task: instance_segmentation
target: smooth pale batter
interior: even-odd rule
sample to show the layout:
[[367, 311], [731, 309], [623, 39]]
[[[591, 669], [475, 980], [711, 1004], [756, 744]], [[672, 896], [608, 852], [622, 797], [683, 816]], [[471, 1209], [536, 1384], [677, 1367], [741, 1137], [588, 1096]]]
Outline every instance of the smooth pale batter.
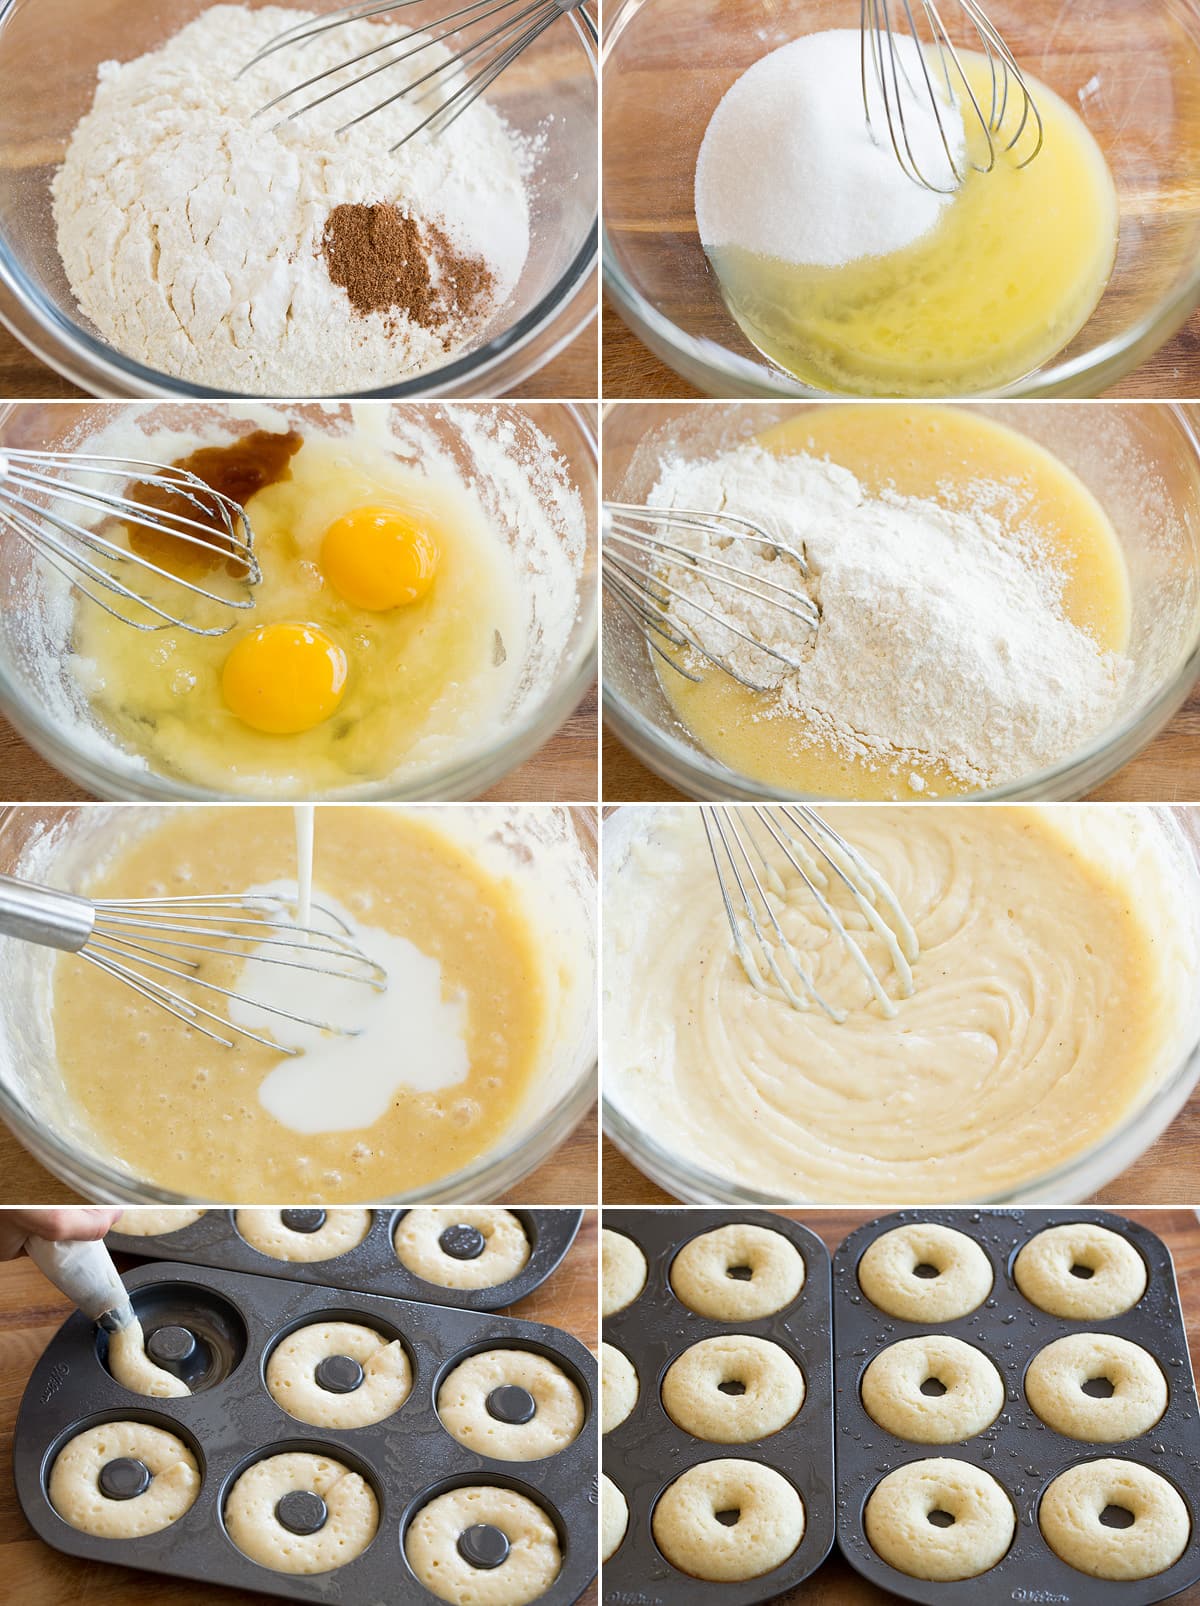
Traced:
[[151, 1360], [145, 1349], [145, 1336], [140, 1321], [135, 1317], [131, 1323], [111, 1334], [108, 1340], [108, 1367], [114, 1378], [131, 1391], [148, 1397], [169, 1398], [190, 1396], [191, 1390], [183, 1381]]
[[[1101, 298], [1114, 265], [1119, 218], [1114, 183], [1101, 150], [1076, 112], [1045, 85], [1025, 74], [1044, 123], [1045, 143], [1039, 155], [1022, 169], [1016, 165], [1033, 150], [1033, 137], [1023, 135], [1012, 156], [1000, 152], [991, 173], [970, 173], [931, 231], [903, 250], [834, 267], [802, 266], [729, 247], [710, 253], [727, 303], [749, 340], [784, 369], [819, 389], [863, 395], [924, 396], [994, 393], [1048, 362], [1076, 336]], [[991, 70], [975, 52], [959, 51], [968, 78], [985, 112], [991, 101]], [[1003, 146], [1016, 131], [1023, 105], [1014, 87], [996, 146]], [[973, 154], [982, 155], [972, 113], [964, 120]]]
[[[995, 1199], [1091, 1148], [1138, 1108], [1195, 1044], [1196, 934], [1176, 895], [1180, 867], [1152, 810], [942, 805], [931, 807], [826, 807], [820, 813], [887, 878], [920, 939], [914, 993], [887, 1019], [809, 894], [796, 889], [780, 906], [783, 927], [814, 970], [817, 988], [851, 1011], [844, 1025], [754, 990], [736, 957], [697, 809], [636, 811], [632, 835], [610, 836], [605, 901], [605, 1082], [613, 1104], [656, 1143], [707, 1172], [782, 1199], [903, 1203]], [[863, 933], [861, 946], [890, 981], [876, 937]]]
[[[497, 1144], [517, 1113], [541, 1055], [546, 1028], [542, 958], [513, 887], [487, 873], [468, 851], [412, 812], [363, 807], [323, 809], [316, 834], [315, 898], [328, 894], [372, 927], [406, 938], [440, 964], [443, 996], [464, 998], [466, 1078], [432, 1093], [400, 1085], [382, 1116], [367, 1128], [339, 1128], [346, 1081], [354, 1069], [355, 1039], [344, 1039], [345, 1076], [329, 1080], [329, 1130], [297, 1130], [269, 1112], [259, 1091], [271, 1071], [304, 1063], [242, 1038], [232, 1050], [214, 1044], [92, 968], [69, 958], [55, 962], [52, 1025], [65, 1088], [102, 1146], [141, 1178], [193, 1197], [247, 1202], [299, 1198], [314, 1204], [387, 1197], [453, 1172]], [[245, 807], [187, 809], [110, 855], [86, 890], [93, 896], [177, 895], [234, 891], [295, 876], [293, 821], [289, 809]], [[238, 960], [204, 961], [206, 975], [229, 987], [238, 984]]]
[[[250, 497], [246, 504], [262, 574], [251, 611], [235, 615], [233, 630], [209, 638], [170, 628], [151, 634], [129, 629], [88, 603], [78, 605], [74, 623], [75, 670], [98, 717], [122, 746], [144, 755], [154, 771], [229, 792], [311, 796], [428, 768], [479, 740], [505, 709], [523, 656], [524, 629], [517, 572], [505, 543], [488, 524], [478, 499], [463, 485], [425, 475], [401, 463], [375, 433], [358, 428], [348, 437], [308, 434], [290, 464], [290, 476]], [[226, 705], [222, 672], [231, 652], [260, 627], [289, 622], [317, 625], [345, 656], [348, 666], [344, 693], [334, 712], [309, 729], [273, 735], [253, 728]], [[341, 595], [324, 570], [323, 539], [328, 528], [356, 510], [381, 505], [399, 510], [433, 534], [441, 558], [429, 593], [407, 605], [369, 611]], [[145, 593], [189, 617], [187, 596], [150, 576]], [[141, 439], [137, 457], [176, 462], [178, 439]], [[280, 656], [274, 674], [301, 700], [294, 662]], [[194, 576], [211, 587], [213, 575]]]
[[[1102, 649], [1122, 651], [1128, 642], [1130, 622], [1129, 581], [1118, 540], [1103, 508], [1074, 473], [1033, 439], [966, 408], [846, 404], [807, 409], [761, 435], [759, 444], [782, 456], [798, 453], [825, 458], [853, 472], [872, 496], [892, 487], [901, 495], [932, 499], [947, 507], [965, 506], [993, 513], [1009, 528], [1030, 528], [1044, 541], [1047, 557], [1063, 577], [1062, 604], [1066, 619], [1088, 632]], [[716, 669], [701, 667], [698, 684], [675, 673], [655, 656], [655, 667], [673, 711], [706, 751], [737, 772], [797, 794], [868, 799], [910, 799], [916, 794], [909, 777], [917, 776], [922, 795], [953, 796], [969, 789], [937, 762], [870, 760], [839, 751], [813, 732], [802, 716], [781, 714], [774, 694], [752, 691]]]

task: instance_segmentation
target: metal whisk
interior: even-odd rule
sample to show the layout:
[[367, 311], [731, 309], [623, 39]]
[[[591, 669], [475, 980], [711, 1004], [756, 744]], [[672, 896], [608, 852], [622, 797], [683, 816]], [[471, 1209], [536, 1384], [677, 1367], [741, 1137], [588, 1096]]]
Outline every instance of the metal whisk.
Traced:
[[[259, 115], [276, 109], [347, 71], [382, 55], [386, 58], [344, 82], [337, 83], [285, 113], [288, 122], [438, 46], [445, 46], [450, 54], [416, 79], [343, 124], [336, 132], [343, 133], [405, 99], [421, 101], [440, 96], [435, 109], [391, 147], [394, 152], [421, 132], [442, 133], [560, 16], [576, 12], [593, 45], [598, 44], [598, 30], [580, 0], [475, 0], [412, 31], [403, 31], [297, 84], [262, 107]], [[239, 72], [239, 77], [282, 49], [317, 38], [349, 23], [404, 11], [420, 0], [370, 0], [294, 26], [273, 39]]]
[[[0, 531], [7, 531], [29, 547], [37, 559], [62, 573], [75, 590], [124, 623], [144, 632], [175, 627], [197, 635], [220, 636], [230, 629], [234, 621], [205, 625], [176, 611], [183, 604], [170, 601], [175, 588], [224, 610], [245, 610], [255, 605], [245, 589], [261, 579], [250, 522], [243, 507], [192, 473], [169, 466], [123, 458], [71, 453], [13, 450], [0, 453]], [[136, 528], [152, 540], [183, 551], [217, 553], [238, 585], [238, 595], [223, 595], [167, 569], [119, 539], [119, 531], [105, 532], [111, 522]], [[128, 494], [134, 483], [179, 504], [177, 509], [153, 507]], [[149, 594], [145, 588], [151, 575], [166, 585], [164, 596]], [[81, 521], [99, 517], [95, 528]]]
[[[807, 636], [819, 623], [819, 609], [802, 586], [809, 569], [801, 547], [780, 540], [754, 521], [729, 513], [677, 508], [661, 509], [606, 501], [603, 511], [602, 582], [614, 602], [642, 633], [649, 647], [679, 674], [696, 683], [702, 677], [685, 666], [680, 654], [691, 649], [753, 691], [770, 689], [731, 663], [724, 632], [788, 668], [801, 667], [795, 654], [767, 644], [729, 618], [726, 609], [740, 595], [762, 604], [799, 636]], [[780, 563], [779, 579], [745, 567], [744, 557], [763, 553]], [[688, 578], [700, 580], [713, 606], [684, 590], [678, 582]]]
[[322, 927], [299, 927], [286, 919], [283, 901], [266, 893], [97, 901], [0, 875], [0, 935], [77, 955], [191, 1028], [227, 1048], [234, 1045], [230, 1032], [293, 1056], [298, 1050], [268, 1039], [229, 1018], [229, 1007], [211, 1009], [199, 998], [214, 997], [337, 1035], [357, 1036], [357, 1028], [297, 1014], [202, 978], [199, 972], [206, 959], [234, 958], [258, 965], [283, 966], [361, 984], [379, 993], [387, 988], [387, 972], [350, 941], [348, 929], [333, 913], [315, 905], [328, 923]]
[[[1015, 165], [1023, 169], [1040, 153], [1045, 138], [1042, 118], [1014, 55], [977, 0], [946, 0], [971, 26], [990, 70], [990, 92], [983, 106], [971, 83], [935, 0], [861, 0], [861, 60], [863, 104], [868, 127], [874, 133], [873, 102], [880, 103], [890, 142], [901, 168], [915, 182], [936, 193], [953, 194], [965, 181], [967, 169], [988, 173], [994, 168], [1010, 100], [1020, 106], [1015, 130], [1002, 149], [1011, 153], [1029, 131], [1035, 147]], [[906, 116], [905, 99], [912, 114], [933, 115], [950, 175], [947, 181], [933, 182], [914, 152]], [[984, 154], [962, 164], [956, 156], [945, 118], [963, 111], [972, 129], [979, 128]], [[897, 40], [912, 39], [917, 47], [910, 60], [923, 82], [916, 84], [901, 58]]]
[[822, 996], [802, 958], [783, 930], [778, 907], [798, 881], [815, 901], [828, 928], [837, 936], [867, 981], [884, 1016], [895, 1016], [896, 1009], [879, 975], [828, 894], [840, 885], [867, 928], [883, 940], [901, 998], [913, 995], [912, 965], [920, 955], [917, 936], [890, 886], [878, 872], [811, 807], [797, 806], [731, 808], [723, 805], [703, 805], [701, 813], [737, 955], [752, 986], [765, 996], [772, 996], [768, 973], [793, 1008], [804, 1010], [814, 1004], [835, 1022], [844, 1023], [848, 1013]]

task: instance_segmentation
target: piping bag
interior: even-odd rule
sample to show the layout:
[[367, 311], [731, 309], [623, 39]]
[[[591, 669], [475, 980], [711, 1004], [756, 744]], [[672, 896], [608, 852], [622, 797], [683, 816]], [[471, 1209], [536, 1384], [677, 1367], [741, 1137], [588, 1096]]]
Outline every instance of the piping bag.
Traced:
[[87, 1316], [109, 1333], [119, 1330], [134, 1322], [134, 1312], [127, 1293], [108, 1250], [102, 1241], [69, 1241], [55, 1242], [32, 1236], [26, 1240], [25, 1249], [51, 1283], [63, 1293]]

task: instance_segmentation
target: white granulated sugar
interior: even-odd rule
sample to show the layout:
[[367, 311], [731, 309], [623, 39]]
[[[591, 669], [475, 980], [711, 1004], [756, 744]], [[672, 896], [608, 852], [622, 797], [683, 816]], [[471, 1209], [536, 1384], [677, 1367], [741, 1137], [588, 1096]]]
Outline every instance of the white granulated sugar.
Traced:
[[[952, 196], [926, 189], [904, 174], [891, 145], [877, 86], [871, 78], [873, 138], [864, 113], [858, 30], [835, 30], [802, 37], [760, 59], [735, 81], [714, 112], [700, 149], [695, 180], [695, 211], [701, 240], [706, 249], [738, 248], [798, 265], [833, 267], [902, 250], [932, 230]], [[896, 38], [900, 62], [911, 83], [923, 89], [903, 92], [905, 122], [915, 164], [934, 184], [948, 184], [953, 177], [924, 83], [919, 50], [909, 37]], [[960, 115], [948, 107], [941, 118], [959, 167], [966, 140]]]
[[[793, 671], [675, 603], [689, 627], [708, 646], [729, 653], [738, 671], [772, 688], [770, 717], [801, 717], [817, 742], [900, 773], [915, 763], [939, 762], [961, 783], [977, 787], [1023, 777], [1063, 758], [1102, 730], [1116, 715], [1131, 665], [1123, 656], [1105, 651], [1062, 613], [1062, 575], [1048, 560], [1043, 538], [1002, 521], [992, 509], [1003, 505], [1003, 488], [980, 484], [976, 504], [950, 507], [889, 492], [869, 497], [852, 472], [802, 454], [778, 456], [748, 445], [706, 461], [667, 460], [649, 500], [654, 505], [727, 510], [757, 521], [778, 539], [802, 545], [811, 571], [805, 583], [791, 564], [787, 578], [812, 595], [822, 615], [816, 632], [805, 631], [776, 608], [725, 588], [718, 598], [684, 566], [671, 568], [671, 583], [769, 647], [788, 649], [803, 662]], [[766, 578], [780, 579], [778, 561], [746, 542], [734, 541], [719, 554]]]
[[429, 111], [403, 102], [340, 136], [335, 129], [445, 58], [437, 46], [289, 124], [253, 114], [275, 95], [396, 35], [396, 29], [369, 22], [350, 23], [301, 46], [285, 48], [239, 79], [237, 69], [277, 34], [314, 14], [290, 9], [215, 5], [152, 54], [102, 66], [94, 105], [76, 129], [52, 189], [60, 255], [82, 311], [113, 346], [151, 368], [216, 390], [274, 395], [325, 395], [385, 386], [447, 360], [447, 342], [467, 343], [462, 329], [426, 329], [402, 314], [356, 314], [345, 291], [331, 282], [321, 248], [328, 217], [336, 205], [394, 203], [409, 215], [440, 225], [458, 251], [483, 259], [495, 278], [497, 307], [509, 299], [530, 247], [525, 151], [495, 110], [479, 100], [437, 139], [419, 136], [394, 153], [389, 147]]

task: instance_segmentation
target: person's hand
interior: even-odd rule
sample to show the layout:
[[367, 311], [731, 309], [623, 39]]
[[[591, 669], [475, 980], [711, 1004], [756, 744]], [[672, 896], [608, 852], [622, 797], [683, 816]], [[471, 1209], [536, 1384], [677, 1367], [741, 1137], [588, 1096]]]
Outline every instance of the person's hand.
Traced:
[[58, 1207], [34, 1209], [0, 1209], [0, 1260], [12, 1260], [20, 1254], [28, 1237], [35, 1236], [52, 1241], [93, 1241], [103, 1238], [123, 1213], [119, 1208], [97, 1207]]

